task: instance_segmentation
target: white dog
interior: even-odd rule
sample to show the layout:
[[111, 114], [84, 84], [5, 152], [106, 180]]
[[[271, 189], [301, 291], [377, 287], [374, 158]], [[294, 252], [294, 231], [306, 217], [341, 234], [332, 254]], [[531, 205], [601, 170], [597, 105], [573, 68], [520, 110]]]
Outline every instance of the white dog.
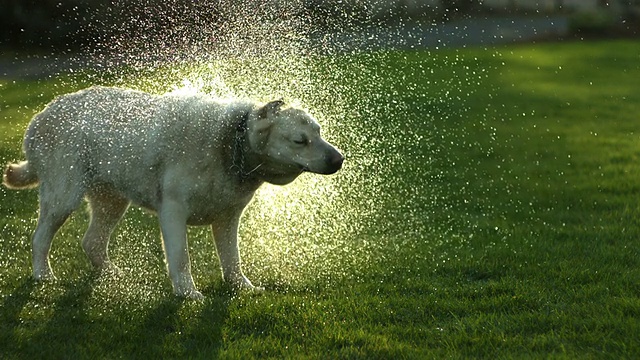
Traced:
[[56, 99], [31, 121], [24, 138], [24, 150], [27, 161], [7, 166], [3, 178], [4, 185], [18, 190], [39, 185], [40, 212], [32, 243], [33, 276], [38, 280], [54, 278], [48, 259], [53, 236], [86, 196], [90, 206], [91, 221], [81, 243], [93, 266], [101, 270], [118, 270], [109, 260], [107, 249], [110, 235], [131, 202], [156, 212], [159, 218], [168, 270], [175, 293], [180, 296], [202, 298], [192, 279], [187, 243], [186, 225], [211, 225], [224, 279], [236, 287], [254, 289], [253, 284], [243, 275], [238, 248], [237, 231], [241, 213], [262, 183], [287, 184], [305, 171], [330, 175], [341, 168], [344, 158], [333, 146], [321, 138], [319, 125], [310, 115], [301, 110], [283, 107], [283, 101], [274, 101], [262, 106], [247, 102], [218, 103], [202, 96], [152, 95], [136, 91], [102, 87], [92, 87]]

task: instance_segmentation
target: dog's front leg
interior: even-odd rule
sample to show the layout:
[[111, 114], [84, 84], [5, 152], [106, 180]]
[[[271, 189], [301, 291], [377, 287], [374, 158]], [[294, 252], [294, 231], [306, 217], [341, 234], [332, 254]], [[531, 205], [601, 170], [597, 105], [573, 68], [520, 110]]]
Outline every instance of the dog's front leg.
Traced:
[[204, 297], [196, 288], [191, 274], [188, 248], [186, 223], [187, 219], [187, 210], [183, 202], [168, 198], [165, 198], [162, 204], [159, 213], [159, 217], [163, 241], [169, 275], [170, 276], [175, 294], [179, 296], [195, 299], [200, 299]]
[[238, 289], [259, 290], [263, 290], [253, 286], [243, 273], [241, 269], [241, 261], [239, 252], [237, 232], [241, 211], [224, 216], [211, 226], [221, 266], [224, 279], [234, 287]]

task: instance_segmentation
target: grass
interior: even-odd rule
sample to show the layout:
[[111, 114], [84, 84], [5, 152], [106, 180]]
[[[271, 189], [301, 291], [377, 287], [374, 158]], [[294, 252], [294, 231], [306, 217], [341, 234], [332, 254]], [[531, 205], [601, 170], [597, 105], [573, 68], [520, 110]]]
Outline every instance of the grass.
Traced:
[[[30, 234], [35, 226], [36, 193], [0, 190], [0, 347], [3, 358], [253, 358], [634, 358], [640, 354], [640, 221], [640, 144], [638, 134], [640, 103], [637, 80], [640, 76], [640, 42], [627, 40], [510, 46], [496, 49], [379, 53], [309, 60], [305, 65], [311, 75], [307, 83], [292, 85], [323, 90], [320, 97], [299, 90], [298, 98], [321, 115], [328, 137], [348, 153], [349, 161], [342, 173], [328, 179], [307, 177], [285, 190], [266, 189], [247, 211], [241, 231], [243, 256], [249, 277], [268, 288], [264, 295], [234, 294], [221, 281], [213, 246], [205, 229], [190, 229], [195, 279], [207, 298], [201, 303], [172, 298], [154, 217], [131, 208], [111, 244], [112, 256], [125, 272], [121, 279], [96, 277], [78, 245], [88, 217], [79, 210], [53, 241], [52, 264], [60, 280], [47, 285], [29, 281]], [[88, 85], [90, 78], [82, 77], [0, 83], [0, 159], [19, 159], [20, 137], [30, 117], [55, 95]]]

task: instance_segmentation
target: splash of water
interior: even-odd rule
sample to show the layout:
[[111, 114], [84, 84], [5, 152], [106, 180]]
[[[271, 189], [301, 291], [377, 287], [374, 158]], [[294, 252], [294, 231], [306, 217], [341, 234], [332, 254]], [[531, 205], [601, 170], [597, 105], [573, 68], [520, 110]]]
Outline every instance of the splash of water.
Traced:
[[[458, 111], [451, 103], [463, 104], [468, 93], [461, 93], [462, 83], [485, 76], [463, 67], [463, 59], [448, 57], [445, 65], [422, 54], [378, 51], [343, 53], [333, 37], [323, 37], [322, 31], [309, 25], [312, 20], [301, 1], [278, 2], [278, 6], [265, 6], [259, 1], [187, 2], [174, 0], [154, 3], [155, 9], [144, 2], [115, 1], [98, 16], [127, 19], [120, 27], [108, 29], [103, 37], [97, 39], [89, 55], [97, 71], [88, 74], [94, 82], [134, 88], [157, 93], [199, 93], [223, 100], [242, 98], [263, 101], [282, 98], [289, 104], [308, 109], [323, 126], [324, 136], [348, 156], [344, 168], [336, 176], [325, 177], [305, 174], [288, 187], [263, 186], [243, 216], [240, 233], [242, 240], [241, 250], [250, 275], [260, 282], [296, 285], [313, 279], [331, 281], [337, 278], [356, 277], [368, 267], [383, 261], [385, 254], [401, 247], [418, 248], [416, 242], [442, 238], [435, 234], [443, 229], [432, 222], [430, 214], [438, 205], [438, 189], [432, 184], [439, 175], [430, 167], [435, 158], [424, 154], [437, 151], [431, 141], [437, 129], [429, 126], [434, 117]], [[440, 79], [432, 72], [442, 66], [457, 70]]]

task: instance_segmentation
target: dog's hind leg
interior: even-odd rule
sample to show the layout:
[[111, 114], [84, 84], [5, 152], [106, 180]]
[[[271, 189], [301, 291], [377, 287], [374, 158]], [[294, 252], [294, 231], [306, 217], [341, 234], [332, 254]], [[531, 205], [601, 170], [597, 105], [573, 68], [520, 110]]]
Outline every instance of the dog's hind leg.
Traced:
[[49, 254], [53, 238], [58, 230], [65, 222], [71, 213], [78, 207], [82, 200], [82, 191], [79, 187], [65, 186], [71, 184], [57, 184], [63, 186], [53, 186], [49, 183], [43, 182], [40, 187], [39, 191], [40, 199], [38, 222], [32, 240], [32, 254], [33, 276], [37, 281], [53, 279], [55, 278], [51, 269], [49, 261]]
[[89, 226], [82, 240], [82, 246], [92, 264], [96, 270], [117, 273], [119, 269], [109, 260], [108, 253], [108, 243], [113, 230], [129, 206], [129, 202], [127, 199], [108, 187], [98, 187], [88, 191], [87, 198], [90, 208], [91, 218]]

